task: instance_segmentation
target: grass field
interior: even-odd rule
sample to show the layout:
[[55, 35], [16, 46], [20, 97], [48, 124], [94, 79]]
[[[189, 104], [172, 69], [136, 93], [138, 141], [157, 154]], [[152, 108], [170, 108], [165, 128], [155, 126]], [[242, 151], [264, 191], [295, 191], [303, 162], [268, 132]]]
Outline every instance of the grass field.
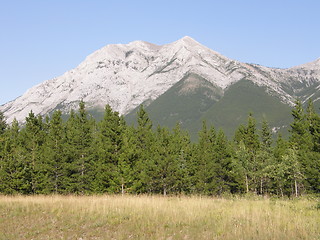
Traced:
[[227, 199], [203, 197], [171, 197], [149, 196], [6, 196], [0, 196], [0, 240], [19, 239], [146, 239], [280, 239], [320, 239], [320, 203], [315, 199], [308, 199], [284, 200], [236, 198]]

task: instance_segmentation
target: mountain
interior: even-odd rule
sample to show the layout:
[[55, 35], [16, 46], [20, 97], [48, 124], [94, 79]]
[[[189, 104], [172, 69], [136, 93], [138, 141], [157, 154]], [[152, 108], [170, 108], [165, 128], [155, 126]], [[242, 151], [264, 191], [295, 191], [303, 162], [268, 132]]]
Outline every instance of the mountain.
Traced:
[[232, 129], [245, 120], [250, 110], [260, 118], [266, 117], [274, 128], [280, 128], [288, 124], [291, 108], [296, 98], [300, 98], [304, 102], [313, 99], [316, 106], [320, 108], [320, 59], [313, 62], [286, 69], [270, 68], [254, 64], [249, 64], [230, 59], [206, 47], [189, 37], [185, 37], [175, 42], [160, 46], [141, 41], [137, 41], [126, 44], [116, 44], [108, 45], [90, 55], [77, 67], [56, 78], [44, 82], [31, 88], [24, 94], [13, 101], [0, 106], [0, 111], [4, 112], [9, 123], [15, 118], [22, 123], [31, 110], [36, 114], [46, 115], [57, 109], [67, 113], [72, 109], [76, 109], [81, 99], [86, 102], [87, 109], [96, 115], [102, 115], [104, 106], [108, 104], [116, 111], [125, 116], [129, 122], [134, 118], [134, 114], [140, 104], [145, 104], [150, 115], [155, 124], [161, 124], [171, 127], [178, 121], [192, 132], [196, 132], [199, 128], [203, 119], [220, 127]]

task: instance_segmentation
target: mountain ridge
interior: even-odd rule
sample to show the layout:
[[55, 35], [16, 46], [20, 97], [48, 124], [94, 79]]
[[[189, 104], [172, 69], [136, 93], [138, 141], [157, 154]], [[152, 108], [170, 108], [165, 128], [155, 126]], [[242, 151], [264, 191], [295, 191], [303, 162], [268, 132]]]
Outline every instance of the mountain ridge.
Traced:
[[320, 58], [312, 62], [285, 69], [267, 67], [255, 64], [244, 63], [230, 59], [201, 44], [190, 37], [186, 36], [172, 43], [161, 45], [157, 45], [142, 41], [136, 41], [125, 44], [110, 44], [94, 52], [88, 56], [75, 68], [58, 77], [43, 82], [29, 89], [26, 93], [14, 100], [0, 106], [0, 110], [4, 113], [10, 123], [15, 117], [19, 122], [23, 122], [28, 113], [32, 110], [35, 114], [46, 115], [58, 108], [66, 113], [77, 107], [80, 100], [85, 101], [88, 108], [98, 108], [102, 109], [108, 104], [122, 115], [126, 115], [143, 103], [152, 102], [162, 95], [182, 79], [192, 73], [221, 88], [224, 93], [232, 85], [244, 79], [251, 81], [258, 86], [263, 87], [268, 94], [277, 98], [283, 103], [292, 106], [296, 98], [301, 98], [303, 102], [312, 99], [318, 103], [320, 99]]

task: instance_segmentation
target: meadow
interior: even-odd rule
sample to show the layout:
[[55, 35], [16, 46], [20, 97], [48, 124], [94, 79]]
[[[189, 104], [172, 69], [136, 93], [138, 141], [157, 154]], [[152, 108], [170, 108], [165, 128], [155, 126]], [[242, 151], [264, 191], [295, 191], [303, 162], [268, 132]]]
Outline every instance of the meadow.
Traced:
[[80, 240], [91, 239], [211, 239], [307, 239], [320, 239], [320, 204], [318, 198], [304, 198], [289, 200], [253, 197], [236, 197], [220, 198], [193, 196], [174, 196], [170, 197], [154, 196], [111, 195], [93, 196], [68, 196], [53, 195], [49, 196], [0, 196], [0, 240], [21, 239], [76, 239]]

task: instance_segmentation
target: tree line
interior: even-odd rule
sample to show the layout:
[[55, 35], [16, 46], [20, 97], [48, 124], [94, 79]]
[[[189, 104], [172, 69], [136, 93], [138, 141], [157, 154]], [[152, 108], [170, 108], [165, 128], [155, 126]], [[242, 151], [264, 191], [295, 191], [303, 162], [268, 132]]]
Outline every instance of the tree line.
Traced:
[[279, 135], [273, 141], [272, 132], [267, 121], [263, 121], [261, 130], [257, 130], [255, 118], [250, 113], [246, 124], [239, 126], [231, 140], [227, 138], [222, 130], [216, 130], [214, 126], [208, 126], [204, 120], [198, 142], [191, 142], [188, 132], [181, 129], [179, 123], [172, 129], [160, 126], [154, 127], [142, 105], [137, 113], [137, 123], [134, 127], [127, 125], [123, 117], [111, 109], [110, 105], [105, 106], [104, 118], [100, 121], [95, 120], [86, 112], [85, 103], [81, 101], [78, 111], [71, 111], [67, 120], [63, 121], [61, 111], [55, 111], [50, 118], [37, 116], [31, 111], [26, 118], [26, 123], [21, 127], [15, 119], [10, 125], [6, 123], [4, 115], [0, 112], [0, 194], [87, 194], [111, 193], [152, 194], [192, 194], [211, 195], [253, 193], [261, 195], [296, 196], [306, 193], [320, 193], [320, 117], [315, 111], [311, 100], [305, 110], [299, 100], [292, 110], [293, 121], [290, 127], [290, 137], [286, 139]]

